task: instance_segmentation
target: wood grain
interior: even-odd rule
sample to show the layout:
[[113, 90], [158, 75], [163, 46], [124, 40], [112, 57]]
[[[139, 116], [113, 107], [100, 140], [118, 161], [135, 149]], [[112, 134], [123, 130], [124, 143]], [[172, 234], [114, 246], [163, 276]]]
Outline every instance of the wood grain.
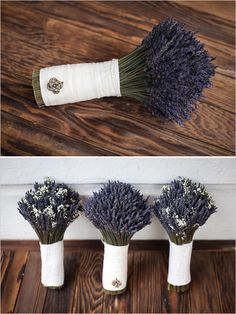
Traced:
[[[18, 1], [16, 5], [8, 1], [2, 3], [2, 154], [7, 155], [150, 155], [235, 155], [234, 60], [234, 2], [204, 2], [198, 6], [192, 2], [128, 2], [119, 1], [107, 2], [56, 2], [50, 1], [28, 2]], [[189, 121], [182, 127], [161, 119], [153, 117], [140, 103], [127, 98], [108, 98], [52, 108], [40, 109], [35, 104], [31, 84], [31, 73], [34, 68], [66, 63], [101, 61], [121, 57], [134, 49], [156, 23], [167, 17], [168, 14], [187, 24], [188, 28], [198, 31], [198, 38], [204, 42], [208, 51], [217, 58], [214, 63], [218, 66], [212, 88], [204, 91], [204, 97]]]
[[19, 291], [23, 279], [25, 267], [28, 255], [28, 251], [20, 251], [18, 252], [11, 252], [10, 255], [10, 260], [8, 264], [6, 272], [1, 284], [1, 309], [2, 313], [10, 313], [14, 312], [14, 309]]
[[[195, 240], [193, 244], [194, 250], [201, 251], [211, 251], [226, 252], [234, 250], [235, 246], [235, 240]], [[1, 255], [5, 255], [5, 251], [9, 251], [11, 250], [16, 251], [20, 250], [39, 251], [39, 242], [34, 240], [3, 240], [1, 243], [1, 247], [3, 251]], [[167, 240], [131, 240], [129, 248], [132, 250], [137, 251], [142, 250], [140, 251], [147, 250], [151, 251], [162, 250], [164, 252], [168, 250], [168, 246], [169, 244]], [[65, 240], [64, 243], [65, 250], [68, 251], [77, 252], [78, 246], [82, 251], [84, 250], [103, 251], [103, 245], [101, 241], [97, 240]]]
[[102, 251], [98, 252], [88, 251], [90, 250], [83, 250], [80, 255], [80, 260], [77, 275], [77, 281], [74, 306], [72, 310], [76, 313], [99, 313], [103, 312], [103, 301], [102, 278], [102, 268], [103, 256]]
[[104, 294], [102, 288], [102, 277], [103, 247], [100, 241], [79, 241], [65, 241], [65, 284], [62, 290], [52, 290], [42, 287], [40, 280], [40, 253], [37, 241], [2, 241], [2, 250], [1, 268], [6, 270], [1, 272], [2, 280], [2, 312], [31, 313], [234, 313], [235, 307], [235, 241], [195, 241], [191, 263], [191, 269], [192, 281], [190, 290], [182, 295], [167, 290], [168, 248], [168, 241], [131, 241], [128, 258], [128, 285], [125, 293], [115, 296]]
[[[41, 263], [40, 256], [39, 252], [34, 252], [30, 251], [24, 274], [24, 278], [20, 289], [15, 307], [15, 313], [42, 313], [43, 308], [45, 300], [47, 293], [47, 288], [43, 287], [41, 283]], [[37, 244], [37, 248], [39, 251], [39, 247]], [[31, 283], [33, 278], [33, 284]]]
[[[191, 265], [192, 282], [190, 291], [191, 305], [195, 308], [195, 312], [200, 313], [208, 313], [208, 312], [212, 313], [222, 312], [221, 302], [221, 298], [219, 294], [219, 288], [218, 288], [216, 275], [214, 269], [214, 261], [212, 256], [217, 254], [210, 253], [206, 256], [204, 253], [200, 252], [196, 255], [194, 251], [192, 258]], [[207, 295], [208, 301], [207, 305], [204, 299]], [[208, 280], [203, 280], [203, 278], [208, 278]]]
[[227, 313], [231, 313], [235, 311], [235, 301], [229, 300], [229, 296], [234, 294], [235, 296], [235, 285], [233, 281], [234, 281], [235, 277], [235, 256], [234, 254], [233, 256], [231, 252], [225, 252], [221, 254], [217, 251], [216, 254], [212, 254], [212, 258], [214, 262], [214, 269], [216, 274], [217, 282], [217, 286], [219, 290], [219, 293], [222, 295], [223, 291], [227, 291], [224, 298], [219, 300], [221, 300], [221, 302], [222, 312]]

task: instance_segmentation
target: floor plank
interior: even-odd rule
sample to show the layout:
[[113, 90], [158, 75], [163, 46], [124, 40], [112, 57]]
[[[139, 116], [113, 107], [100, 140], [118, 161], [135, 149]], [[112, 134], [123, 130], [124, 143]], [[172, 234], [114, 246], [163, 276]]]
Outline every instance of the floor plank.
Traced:
[[[235, 310], [235, 300], [233, 303], [231, 299], [230, 300], [230, 295], [235, 295], [235, 285], [233, 281], [234, 281], [235, 275], [235, 256], [234, 252], [225, 252], [221, 253], [217, 252], [212, 257], [214, 261], [214, 267], [216, 274], [216, 276], [218, 283], [217, 285], [220, 292], [220, 294], [224, 294], [224, 298], [221, 299], [221, 302], [222, 312], [227, 313], [233, 313]], [[227, 293], [224, 292], [227, 291]]]
[[[190, 293], [191, 303], [192, 309], [193, 307], [196, 313], [222, 313], [221, 298], [217, 284], [217, 279], [215, 273], [213, 256], [215, 253], [204, 254], [203, 252], [198, 252], [196, 255], [193, 251], [191, 270], [192, 268], [192, 274], [191, 272], [192, 279], [192, 283]], [[206, 302], [206, 297], [209, 302]]]
[[28, 256], [28, 252], [26, 251], [21, 251], [17, 252], [11, 252], [10, 255], [10, 261], [7, 267], [6, 272], [6, 273], [1, 284], [1, 309], [2, 313], [10, 313], [14, 312], [14, 310], [19, 291], [24, 276], [24, 272], [26, 263]]
[[40, 255], [39, 251], [35, 252], [30, 251], [27, 263], [25, 269], [24, 277], [14, 310], [15, 313], [42, 313], [43, 308], [45, 300], [47, 293], [47, 288], [43, 287], [41, 283], [41, 264]]
[[75, 302], [74, 313], [99, 313], [103, 312], [103, 302], [102, 281], [101, 283], [102, 275], [102, 266], [103, 256], [101, 252], [93, 252], [86, 250], [81, 252], [80, 257], [80, 261], [77, 276], [77, 281], [75, 298]]
[[[6, 155], [186, 155], [234, 155], [235, 149], [234, 103], [235, 99], [234, 84], [234, 1], [228, 1], [223, 8], [217, 3], [205, 2], [199, 7], [191, 2], [121, 2], [117, 1], [109, 2], [56, 2], [50, 1], [28, 2], [18, 1], [16, 6], [13, 2], [5, 1], [2, 5], [2, 130], [2, 153]], [[34, 67], [43, 67], [56, 64], [99, 61], [122, 57], [133, 49], [156, 23], [167, 17], [167, 12], [192, 29], [199, 32], [198, 36], [205, 44], [208, 51], [216, 57], [217, 72], [211, 89], [204, 91], [204, 97], [189, 121], [182, 127], [152, 116], [141, 104], [127, 98], [116, 99], [112, 98], [90, 101], [78, 104], [59, 106], [54, 108], [38, 109], [34, 100], [31, 84], [31, 74]]]

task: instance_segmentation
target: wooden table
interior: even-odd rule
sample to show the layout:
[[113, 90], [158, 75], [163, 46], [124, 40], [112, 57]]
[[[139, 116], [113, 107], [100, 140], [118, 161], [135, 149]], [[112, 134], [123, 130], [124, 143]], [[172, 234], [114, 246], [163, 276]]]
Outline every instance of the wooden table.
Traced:
[[[178, 155], [235, 155], [234, 115], [234, 1], [172, 2], [54, 2], [15, 2], [7, 1], [2, 3], [2, 154], [7, 155]], [[159, 118], [152, 117], [142, 104], [127, 98], [107, 98], [51, 108], [40, 109], [36, 106], [31, 85], [32, 69], [60, 64], [110, 60], [109, 59], [122, 57], [133, 50], [154, 26], [168, 16], [172, 16], [186, 24], [188, 28], [198, 32], [198, 38], [204, 42], [209, 53], [216, 57], [215, 63], [217, 67], [213, 88], [206, 90], [203, 98], [191, 119], [182, 127]]]
[[65, 287], [60, 290], [51, 290], [42, 286], [40, 282], [40, 256], [38, 243], [33, 241], [4, 241], [2, 244], [1, 275], [2, 312], [29, 313], [140, 313], [235, 313], [235, 275], [234, 270], [235, 264], [234, 241], [195, 241], [191, 264], [192, 282], [190, 290], [183, 294], [167, 291], [168, 241], [132, 241], [129, 250], [128, 288], [124, 294], [116, 296], [104, 294], [102, 287], [102, 276], [103, 248], [100, 241], [65, 241]]

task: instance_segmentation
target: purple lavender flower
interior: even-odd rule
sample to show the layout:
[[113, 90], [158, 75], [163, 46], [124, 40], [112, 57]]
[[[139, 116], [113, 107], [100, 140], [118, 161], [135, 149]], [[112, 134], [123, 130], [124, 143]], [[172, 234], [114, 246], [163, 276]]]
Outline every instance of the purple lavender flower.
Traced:
[[117, 181], [110, 181], [102, 187], [99, 192], [94, 192], [92, 197], [88, 199], [84, 207], [85, 214], [90, 221], [100, 230], [106, 242], [115, 245], [126, 245], [133, 235], [151, 222], [151, 209], [147, 203], [147, 199], [144, 199], [140, 192], [135, 189], [129, 184], [124, 183]]
[[155, 115], [161, 115], [180, 124], [185, 120], [190, 118], [190, 114], [194, 108], [194, 104], [201, 98], [203, 89], [212, 85], [210, 79], [214, 74], [215, 66], [211, 63], [212, 59], [204, 48], [204, 45], [197, 40], [194, 32], [188, 31], [184, 28], [184, 25], [171, 18], [169, 18], [153, 28], [153, 29], [141, 44], [149, 47], [146, 70], [146, 78], [145, 82], [150, 98], [144, 103], [151, 111]]
[[66, 184], [62, 183], [59, 184], [49, 179], [46, 179], [43, 184], [35, 183], [34, 188], [26, 192], [25, 196], [18, 203], [18, 209], [21, 214], [31, 225], [37, 234], [42, 244], [43, 243], [53, 243], [62, 240], [66, 229], [72, 221], [79, 216], [79, 212], [82, 208], [80, 204], [80, 198], [78, 193], [69, 188]]
[[146, 107], [155, 115], [167, 118], [182, 125], [184, 121], [190, 118], [190, 115], [195, 108], [196, 103], [202, 96], [203, 89], [211, 86], [211, 78], [215, 73], [215, 67], [212, 63], [213, 59], [204, 48], [204, 44], [197, 40], [195, 33], [185, 29], [184, 25], [176, 21], [172, 18], [169, 18], [154, 27], [147, 37], [143, 40], [142, 44], [127, 56], [119, 60], [120, 72], [121, 91], [122, 95], [132, 97], [143, 102]]
[[207, 192], [205, 187], [199, 183], [193, 183], [190, 179], [184, 178], [179, 178], [179, 179], [172, 181], [169, 186], [164, 186], [161, 194], [155, 201], [153, 208], [154, 212], [169, 235], [170, 239], [177, 244], [189, 242], [192, 240], [193, 235], [197, 228], [205, 223], [212, 213], [214, 213], [217, 209], [211, 196]]

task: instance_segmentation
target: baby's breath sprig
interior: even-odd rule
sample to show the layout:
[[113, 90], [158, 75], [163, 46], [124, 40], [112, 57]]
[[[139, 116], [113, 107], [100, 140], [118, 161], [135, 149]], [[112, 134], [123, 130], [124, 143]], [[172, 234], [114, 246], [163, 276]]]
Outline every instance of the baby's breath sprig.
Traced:
[[171, 182], [170, 185], [163, 186], [161, 195], [155, 200], [154, 206], [154, 212], [167, 232], [170, 238], [170, 240], [176, 244], [180, 245], [191, 242], [194, 234], [197, 229], [205, 223], [212, 213], [214, 213], [217, 209], [213, 200], [206, 190], [206, 187], [198, 183], [194, 183], [189, 178], [180, 178]]
[[46, 178], [42, 184], [36, 182], [33, 189], [26, 192], [24, 197], [18, 203], [18, 209], [21, 214], [31, 225], [37, 234], [41, 243], [44, 244], [51, 244], [62, 240], [64, 236], [64, 233], [69, 224], [75, 220], [79, 215], [79, 213], [82, 209], [80, 202], [80, 198], [78, 193], [74, 191], [65, 184], [63, 183], [57, 183], [49, 178]]

